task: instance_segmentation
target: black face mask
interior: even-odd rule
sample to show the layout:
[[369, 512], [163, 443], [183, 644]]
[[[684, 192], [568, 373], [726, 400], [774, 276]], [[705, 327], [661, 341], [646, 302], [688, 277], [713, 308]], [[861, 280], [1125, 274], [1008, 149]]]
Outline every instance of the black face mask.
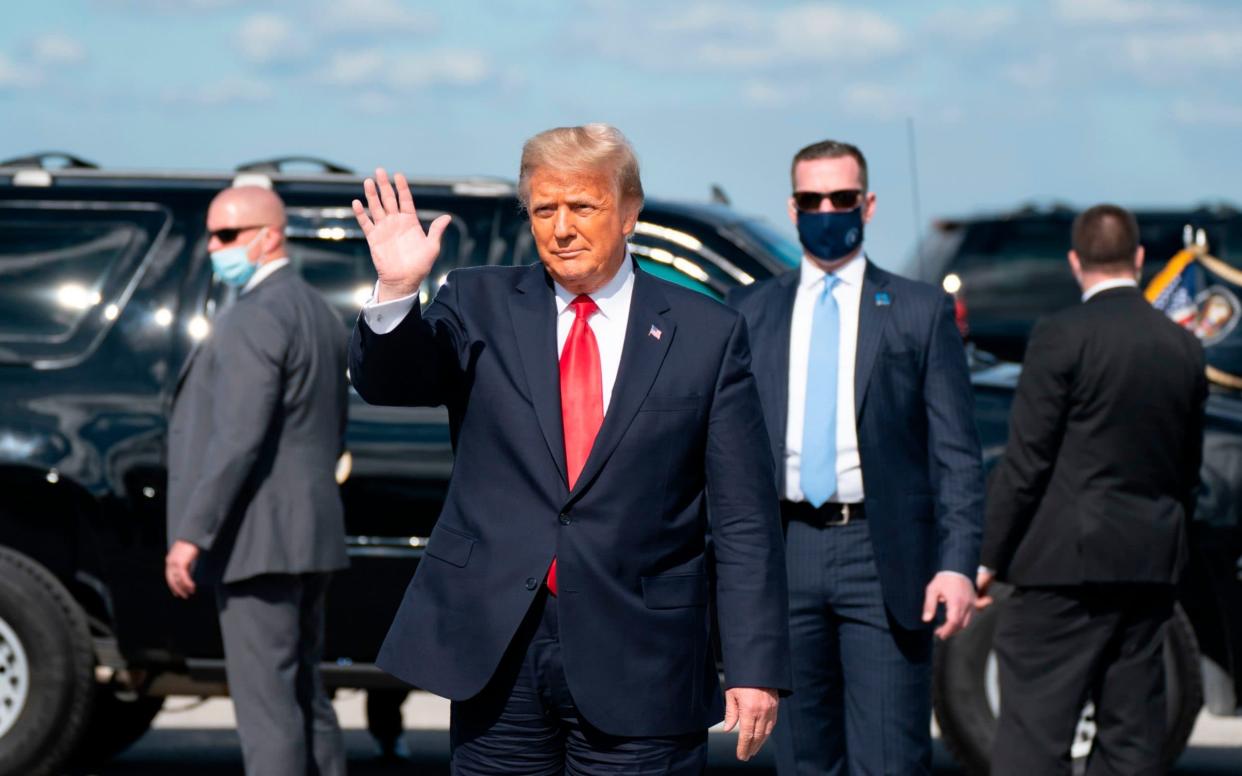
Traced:
[[811, 212], [797, 211], [797, 225], [800, 242], [809, 254], [825, 261], [834, 261], [854, 252], [862, 242], [864, 230], [862, 216], [862, 206], [849, 211], [841, 212]]

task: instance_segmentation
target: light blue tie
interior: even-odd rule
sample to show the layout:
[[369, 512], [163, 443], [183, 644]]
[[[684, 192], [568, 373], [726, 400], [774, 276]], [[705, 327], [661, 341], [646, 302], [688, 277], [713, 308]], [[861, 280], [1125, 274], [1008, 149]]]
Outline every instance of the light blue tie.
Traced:
[[802, 491], [807, 501], [816, 507], [823, 505], [837, 491], [836, 460], [837, 396], [839, 357], [839, 309], [832, 290], [840, 279], [829, 273], [825, 278], [824, 289], [815, 302], [812, 321], [811, 340], [808, 362], [800, 473]]

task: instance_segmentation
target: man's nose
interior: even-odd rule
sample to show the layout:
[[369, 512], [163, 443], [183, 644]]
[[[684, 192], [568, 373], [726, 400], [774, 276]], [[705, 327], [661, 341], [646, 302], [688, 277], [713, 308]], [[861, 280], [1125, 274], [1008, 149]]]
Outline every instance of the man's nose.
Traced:
[[219, 237], [212, 235], [209, 239], [207, 246], [209, 252], [214, 252], [223, 248], [223, 244]]
[[574, 236], [574, 231], [571, 224], [571, 217], [568, 208], [559, 208], [556, 215], [554, 225], [554, 236], [558, 239], [568, 239]]

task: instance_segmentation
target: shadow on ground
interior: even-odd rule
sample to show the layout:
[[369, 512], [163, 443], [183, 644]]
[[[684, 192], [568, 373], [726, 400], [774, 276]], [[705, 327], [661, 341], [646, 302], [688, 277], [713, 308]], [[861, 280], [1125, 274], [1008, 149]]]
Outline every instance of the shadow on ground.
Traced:
[[[197, 730], [157, 729], [150, 732], [137, 744], [113, 762], [93, 770], [75, 772], [72, 776], [166, 776], [171, 773], [183, 776], [232, 776], [241, 772], [241, 757], [235, 731], [228, 729]], [[410, 731], [405, 738], [411, 754], [410, 760], [395, 763], [377, 761], [370, 736], [364, 731], [350, 730], [345, 732], [350, 776], [447, 776], [448, 731]], [[1179, 776], [1235, 776], [1242, 772], [1242, 751], [1241, 747], [1193, 747], [1187, 751], [1173, 773]], [[770, 751], [766, 750], [749, 763], [740, 763], [734, 758], [735, 737], [713, 734], [710, 739], [709, 773], [713, 776], [769, 776], [775, 773]], [[962, 772], [936, 742], [934, 773], [938, 776], [961, 776]]]

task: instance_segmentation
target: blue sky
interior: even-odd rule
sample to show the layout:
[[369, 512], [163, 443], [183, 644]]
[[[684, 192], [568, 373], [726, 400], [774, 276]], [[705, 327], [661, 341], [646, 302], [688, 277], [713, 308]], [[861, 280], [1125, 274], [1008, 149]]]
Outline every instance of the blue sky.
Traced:
[[0, 158], [43, 149], [63, 149], [112, 167], [227, 168], [257, 158], [297, 153], [318, 155], [364, 171], [380, 164], [415, 175], [485, 174], [514, 178], [522, 140], [547, 127], [606, 120], [625, 131], [639, 151], [649, 196], [704, 200], [712, 182], [723, 186], [739, 210], [764, 216], [793, 234], [785, 218], [789, 157], [807, 142], [829, 137], [855, 142], [868, 154], [880, 208], [867, 236], [868, 252], [884, 266], [898, 266], [912, 250], [915, 234], [907, 121], [915, 127], [922, 220], [1047, 201], [1185, 206], [1200, 202], [1242, 201], [1242, 3], [1093, 0], [827, 3], [621, 0], [400, 2], [396, 0], [65, 0], [8, 5], [0, 29]]

